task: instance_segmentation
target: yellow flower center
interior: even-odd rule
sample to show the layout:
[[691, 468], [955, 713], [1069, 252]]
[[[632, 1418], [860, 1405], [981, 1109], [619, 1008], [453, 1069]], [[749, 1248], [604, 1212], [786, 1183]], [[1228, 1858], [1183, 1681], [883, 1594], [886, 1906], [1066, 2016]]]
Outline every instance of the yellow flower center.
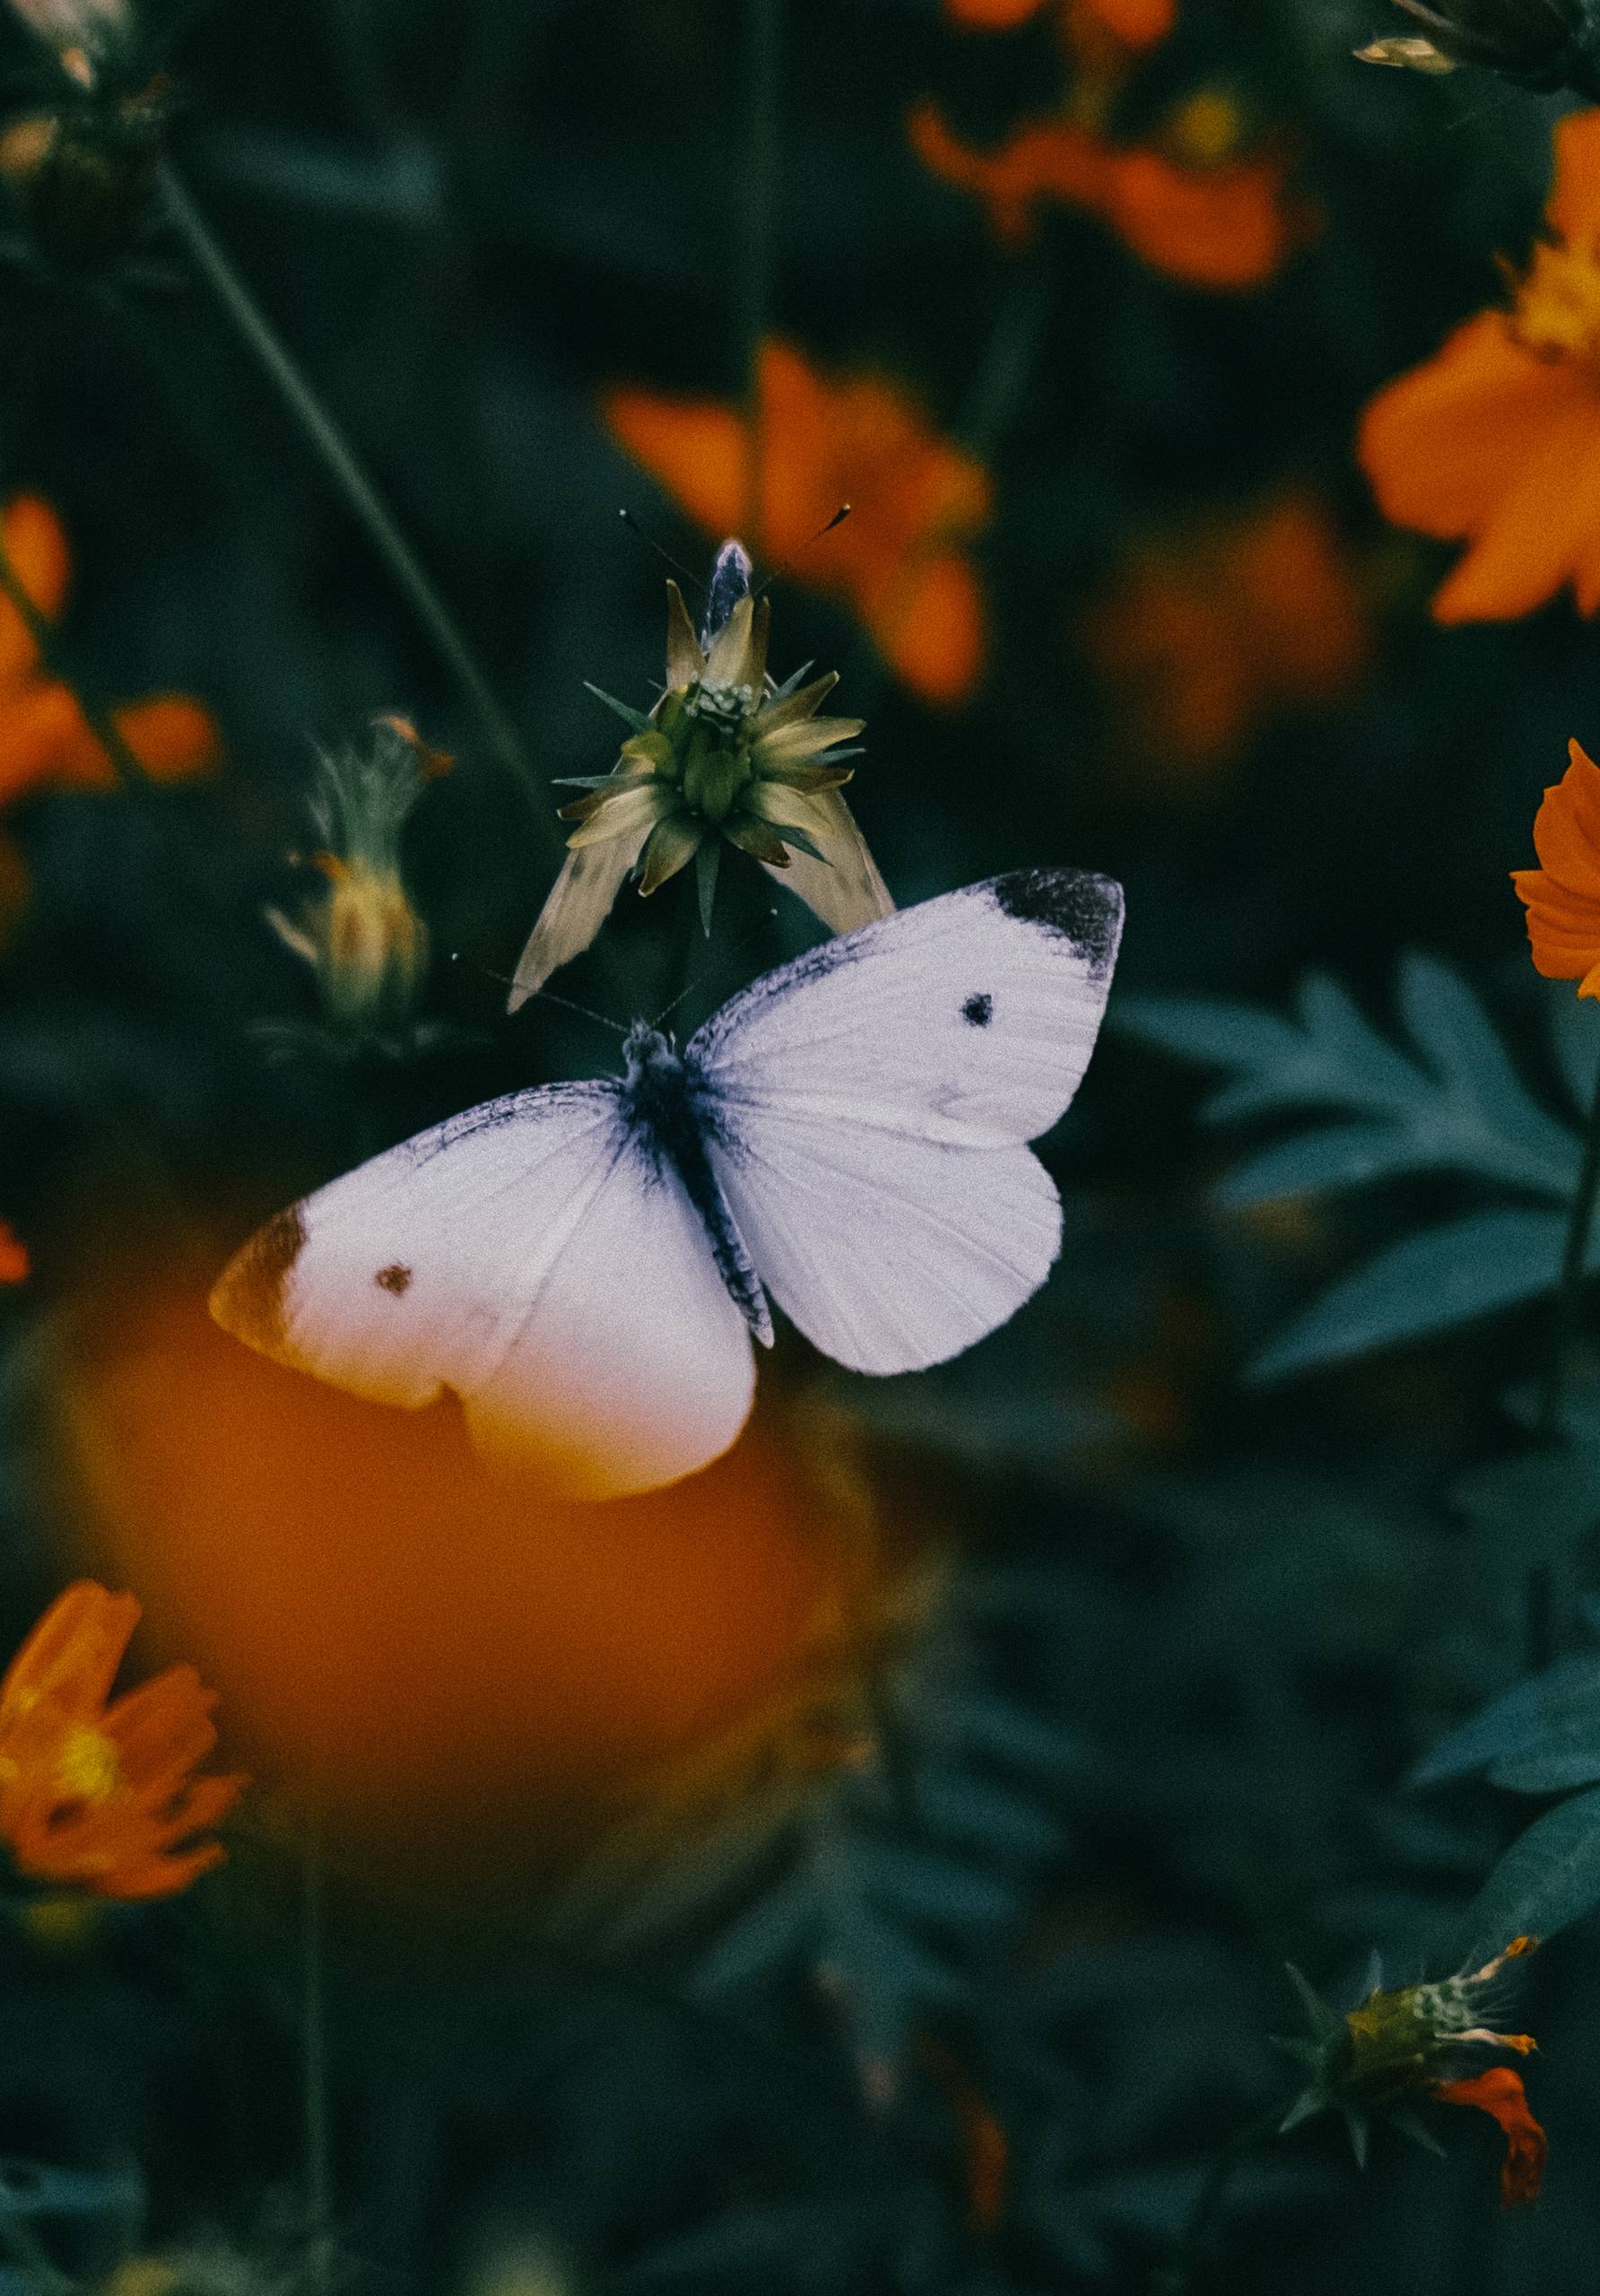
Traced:
[[1600, 247], [1559, 242], [1536, 246], [1531, 268], [1518, 283], [1510, 326], [1517, 340], [1540, 357], [1571, 359], [1594, 369], [1600, 378]]
[[84, 1725], [72, 1728], [64, 1741], [57, 1766], [56, 1783], [65, 1797], [95, 1802], [109, 1797], [121, 1785], [121, 1773], [115, 1747], [104, 1735]]

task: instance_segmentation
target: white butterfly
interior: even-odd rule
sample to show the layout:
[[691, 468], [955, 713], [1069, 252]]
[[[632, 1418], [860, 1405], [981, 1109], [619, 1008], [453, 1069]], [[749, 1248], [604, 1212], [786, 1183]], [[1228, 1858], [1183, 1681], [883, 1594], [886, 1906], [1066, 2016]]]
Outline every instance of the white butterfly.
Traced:
[[700, 1468], [732, 1445], [749, 1414], [755, 1378], [751, 1336], [771, 1344], [768, 1292], [816, 1347], [854, 1370], [900, 1373], [951, 1358], [1004, 1323], [1043, 1283], [1059, 1251], [1062, 1213], [1053, 1182], [1025, 1144], [1060, 1118], [1085, 1072], [1105, 1005], [1123, 918], [1120, 887], [1091, 874], [1039, 869], [999, 876], [865, 925], [761, 978], [723, 1006], [682, 1049], [643, 1022], [626, 1037], [624, 1077], [526, 1089], [470, 1109], [376, 1157], [274, 1218], [234, 1256], [210, 1300], [216, 1320], [264, 1353], [378, 1402], [417, 1408], [454, 1389], [478, 1448], [561, 1497], [604, 1498], [658, 1486]]

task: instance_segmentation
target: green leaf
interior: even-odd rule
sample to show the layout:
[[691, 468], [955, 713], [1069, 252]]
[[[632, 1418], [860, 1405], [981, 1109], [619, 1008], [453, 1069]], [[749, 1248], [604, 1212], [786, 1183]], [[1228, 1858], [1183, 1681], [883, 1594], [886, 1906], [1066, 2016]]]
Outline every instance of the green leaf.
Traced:
[[1592, 1731], [1595, 1744], [1600, 1747], [1600, 1655], [1568, 1657], [1540, 1674], [1523, 1681], [1432, 1748], [1411, 1773], [1407, 1784], [1420, 1787], [1461, 1778], [1501, 1761], [1533, 1756], [1546, 1747]]
[[1341, 2033], [1344, 2021], [1320, 1996], [1294, 1963], [1284, 1963], [1286, 1972], [1306, 2013], [1312, 2035], [1321, 2044]]
[[713, 908], [722, 848], [721, 839], [714, 835], [702, 836], [695, 852], [696, 889], [703, 935], [709, 939], [711, 933]]
[[587, 691], [611, 709], [637, 733], [650, 731], [651, 720], [648, 714], [639, 710], [586, 680], [584, 683]]
[[1470, 1941], [1461, 1958], [1463, 1967], [1500, 1952], [1517, 1935], [1529, 1935], [1543, 1940], [1590, 1912], [1600, 1900], [1600, 1787], [1560, 1804], [1535, 1821], [1501, 1858], [1462, 1921], [1461, 1934]]
[[1374, 1123], [1324, 1128], [1276, 1143], [1236, 1168], [1222, 1183], [1217, 1192], [1220, 1202], [1236, 1208], [1298, 1195], [1362, 1185], [1431, 1165], [1434, 1161], [1426, 1145], [1387, 1125]]
[[[1567, 1222], [1557, 1212], [1507, 1210], [1474, 1213], [1407, 1237], [1334, 1287], [1256, 1360], [1246, 1375], [1251, 1381], [1262, 1383], [1440, 1332], [1553, 1291], [1559, 1276]], [[1600, 1265], [1599, 1239], [1591, 1244], [1588, 1267]]]

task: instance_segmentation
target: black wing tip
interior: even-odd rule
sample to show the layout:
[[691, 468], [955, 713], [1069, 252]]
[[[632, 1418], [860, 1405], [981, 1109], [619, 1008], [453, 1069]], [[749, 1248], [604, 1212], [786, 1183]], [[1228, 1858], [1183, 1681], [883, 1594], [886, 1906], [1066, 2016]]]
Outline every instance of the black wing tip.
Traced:
[[1120, 941], [1125, 909], [1123, 888], [1114, 880], [1092, 872], [1059, 868], [1039, 867], [1013, 872], [990, 880], [987, 890], [997, 906], [1007, 915], [1064, 935], [1083, 956], [1096, 978], [1104, 978], [1111, 970]]
[[283, 1295], [286, 1282], [308, 1235], [301, 1207], [297, 1205], [274, 1216], [237, 1251], [213, 1289], [208, 1304], [213, 1319], [234, 1336], [267, 1355], [275, 1355], [284, 1344]]

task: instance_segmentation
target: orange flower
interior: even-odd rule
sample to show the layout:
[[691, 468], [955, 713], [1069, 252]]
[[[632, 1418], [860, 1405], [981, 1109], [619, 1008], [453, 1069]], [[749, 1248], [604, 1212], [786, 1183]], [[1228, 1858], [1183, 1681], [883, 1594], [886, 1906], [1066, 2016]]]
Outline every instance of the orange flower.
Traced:
[[1248, 510], [1152, 538], [1138, 549], [1085, 619], [1082, 633], [1089, 657], [1122, 701], [1141, 773], [1166, 780], [1204, 773], [1238, 754], [1262, 726], [1284, 709], [1331, 703], [1351, 689], [1364, 667], [1370, 646], [1367, 618], [1344, 546], [1326, 505], [1308, 490], [1291, 489]]
[[[671, 399], [639, 389], [613, 389], [603, 401], [604, 418], [615, 437], [711, 535], [742, 531], [761, 557], [780, 562], [797, 552], [790, 578], [846, 599], [896, 673], [928, 702], [952, 706], [970, 693], [981, 671], [986, 642], [982, 600], [968, 547], [987, 521], [992, 499], [988, 474], [976, 458], [935, 434], [903, 389], [873, 376], [823, 377], [787, 344], [768, 340], [759, 360], [755, 517], [745, 500], [750, 425], [739, 410], [718, 401]], [[853, 505], [853, 517], [809, 554], [804, 547], [845, 501]]]
[[1600, 771], [1575, 739], [1569, 743], [1570, 765], [1559, 784], [1547, 787], [1535, 820], [1533, 836], [1540, 867], [1512, 872], [1515, 891], [1526, 908], [1526, 923], [1535, 968], [1543, 978], [1578, 979], [1578, 995], [1600, 998]]
[[[1135, 50], [1157, 44], [1171, 31], [1176, 13], [1176, 0], [1057, 0], [1060, 14], [1066, 19], [1082, 13], [1092, 16], [1102, 28], [1125, 47]], [[947, 0], [948, 13], [954, 21], [967, 27], [996, 30], [1012, 29], [1036, 14], [1049, 0]], [[1066, 36], [1074, 37], [1069, 24]]]
[[1600, 109], [1562, 118], [1554, 130], [1555, 177], [1544, 219], [1549, 237], [1536, 246], [1526, 275], [1513, 281], [1513, 309], [1485, 311], [1457, 328], [1431, 360], [1387, 386], [1369, 406], [1361, 430], [1358, 454], [1385, 515], [1398, 524], [1471, 546], [1431, 603], [1440, 622], [1515, 618], [1536, 609], [1570, 583], [1585, 615], [1600, 605]]
[[0, 1219], [0, 1284], [17, 1284], [26, 1280], [30, 1271], [30, 1258], [26, 1248], [17, 1238], [8, 1222]]
[[[16, 605], [0, 591], [0, 808], [44, 787], [102, 788], [116, 786], [116, 770], [70, 688], [43, 674], [36, 641]], [[110, 714], [118, 732], [147, 774], [163, 782], [209, 771], [220, 749], [214, 721], [198, 703], [181, 696], [167, 695], [119, 707]], [[0, 548], [10, 571], [42, 617], [53, 622], [62, 611], [70, 578], [71, 562], [65, 537], [54, 511], [39, 498], [21, 494], [0, 515]], [[0, 838], [0, 923], [17, 911], [26, 896], [26, 870], [13, 842]]]
[[1100, 216], [1139, 258], [1191, 285], [1225, 291], [1253, 289], [1272, 276], [1314, 228], [1314, 211], [1287, 195], [1287, 162], [1281, 152], [1265, 151], [1199, 163], [1146, 145], [1117, 147], [1076, 118], [1033, 122], [1017, 129], [991, 153], [976, 151], [954, 136], [934, 103], [914, 109], [908, 124], [912, 148], [932, 173], [985, 201], [996, 236], [1007, 246], [1022, 245], [1032, 232], [1037, 205], [1047, 199], [1083, 208]]
[[1522, 2076], [1510, 2067], [1496, 2066], [1474, 2076], [1434, 2085], [1430, 2093], [1440, 2101], [1478, 2109], [1494, 2118], [1505, 2134], [1507, 2149], [1500, 2173], [1501, 2205], [1504, 2209], [1533, 2203], [1538, 2196], [1548, 2151], [1547, 2135], [1528, 2109]]
[[101, 1896], [143, 1900], [174, 1894], [223, 1858], [215, 1841], [178, 1847], [225, 1816], [247, 1781], [239, 1775], [196, 1777], [192, 1774], [217, 1742], [210, 1714], [215, 1701], [191, 1666], [177, 1665], [108, 1706], [108, 1692], [142, 1612], [136, 1600], [83, 1579], [66, 1588], [35, 1626], [0, 1682], [0, 1831], [22, 1873], [40, 1881], [75, 1884]]

